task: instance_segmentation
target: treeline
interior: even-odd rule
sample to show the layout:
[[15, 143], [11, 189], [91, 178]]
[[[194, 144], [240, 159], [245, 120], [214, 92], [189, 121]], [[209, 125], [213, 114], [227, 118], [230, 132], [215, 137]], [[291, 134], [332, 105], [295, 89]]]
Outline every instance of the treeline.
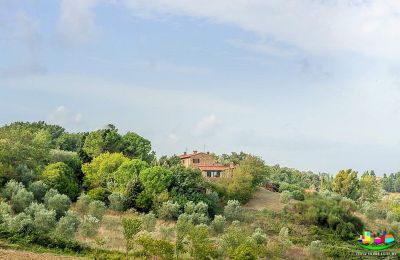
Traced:
[[398, 173], [393, 173], [389, 174], [389, 176], [386, 174], [385, 173], [383, 177], [381, 180], [382, 186], [385, 191], [390, 192], [400, 192], [400, 172], [396, 172]]

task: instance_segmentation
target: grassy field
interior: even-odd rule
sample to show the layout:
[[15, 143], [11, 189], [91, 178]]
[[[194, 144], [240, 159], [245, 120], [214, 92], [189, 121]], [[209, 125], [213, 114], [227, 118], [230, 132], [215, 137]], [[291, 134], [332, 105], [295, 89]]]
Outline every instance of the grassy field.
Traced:
[[5, 259], [10, 260], [8, 259], [19, 260], [27, 260], [25, 259], [34, 260], [81, 260], [90, 259], [88, 258], [77, 257], [69, 256], [63, 256], [47, 253], [37, 253], [24, 251], [8, 249], [0, 249], [0, 259]]
[[250, 201], [248, 203], [244, 205], [245, 208], [258, 210], [269, 209], [273, 210], [277, 212], [281, 211], [282, 210], [284, 206], [280, 201], [280, 193], [274, 192], [272, 192], [266, 189], [261, 187], [258, 191], [254, 193], [254, 195]]

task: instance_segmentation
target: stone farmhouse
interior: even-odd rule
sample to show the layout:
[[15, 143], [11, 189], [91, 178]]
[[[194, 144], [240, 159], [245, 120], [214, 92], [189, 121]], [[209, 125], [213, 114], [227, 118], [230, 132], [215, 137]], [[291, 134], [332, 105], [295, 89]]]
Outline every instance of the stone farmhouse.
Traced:
[[179, 156], [181, 160], [181, 162], [185, 167], [196, 168], [201, 170], [203, 177], [208, 178], [222, 178], [231, 177], [235, 166], [232, 164], [228, 166], [221, 164], [216, 163], [213, 155], [209, 153], [193, 151], [193, 153], [189, 154], [186, 152]]

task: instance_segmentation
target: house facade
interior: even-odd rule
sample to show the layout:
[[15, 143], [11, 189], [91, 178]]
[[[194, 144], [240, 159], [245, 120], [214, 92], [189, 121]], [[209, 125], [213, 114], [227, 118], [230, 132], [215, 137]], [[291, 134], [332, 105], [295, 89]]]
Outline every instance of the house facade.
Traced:
[[181, 160], [181, 162], [184, 166], [201, 170], [203, 177], [208, 178], [212, 178], [231, 177], [234, 167], [233, 165], [228, 166], [216, 163], [214, 156], [207, 152], [208, 153], [194, 151], [190, 154], [186, 153], [186, 152], [179, 156]]

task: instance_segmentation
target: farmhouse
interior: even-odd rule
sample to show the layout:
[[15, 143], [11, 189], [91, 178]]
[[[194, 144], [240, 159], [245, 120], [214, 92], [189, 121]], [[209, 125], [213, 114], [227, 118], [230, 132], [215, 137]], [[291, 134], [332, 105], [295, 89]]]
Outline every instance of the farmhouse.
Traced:
[[216, 163], [213, 155], [209, 153], [193, 151], [193, 153], [189, 154], [186, 152], [179, 156], [181, 160], [181, 162], [185, 167], [196, 168], [201, 170], [203, 177], [210, 178], [231, 177], [234, 167], [232, 164], [228, 166], [221, 164]]

